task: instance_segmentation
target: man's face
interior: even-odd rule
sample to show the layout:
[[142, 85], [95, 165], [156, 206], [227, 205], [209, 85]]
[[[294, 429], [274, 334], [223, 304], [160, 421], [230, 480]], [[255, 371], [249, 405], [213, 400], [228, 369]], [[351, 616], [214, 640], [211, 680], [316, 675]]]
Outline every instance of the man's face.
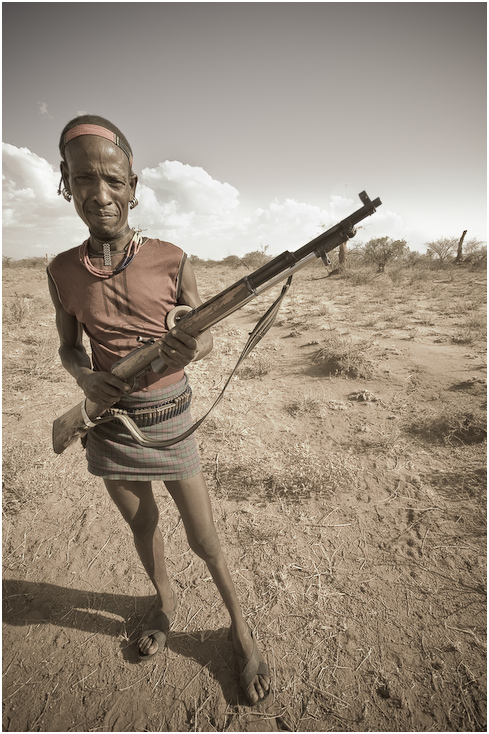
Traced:
[[89, 228], [90, 232], [96, 239], [106, 242], [117, 239], [127, 231], [129, 203], [134, 196], [137, 180], [135, 175], [131, 176], [129, 161], [123, 151], [112, 142], [94, 135], [84, 135], [70, 141], [66, 148], [66, 163], [61, 163], [64, 183], [72, 194], [76, 211]]

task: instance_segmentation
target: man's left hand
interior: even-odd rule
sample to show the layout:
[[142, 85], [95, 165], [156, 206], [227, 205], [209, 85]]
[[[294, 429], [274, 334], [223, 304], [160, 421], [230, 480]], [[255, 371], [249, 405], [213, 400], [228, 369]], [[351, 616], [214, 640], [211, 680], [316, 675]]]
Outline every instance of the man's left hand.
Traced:
[[199, 349], [197, 340], [193, 337], [177, 329], [173, 329], [166, 336], [159, 350], [159, 354], [167, 366], [176, 371], [183, 368], [197, 357]]

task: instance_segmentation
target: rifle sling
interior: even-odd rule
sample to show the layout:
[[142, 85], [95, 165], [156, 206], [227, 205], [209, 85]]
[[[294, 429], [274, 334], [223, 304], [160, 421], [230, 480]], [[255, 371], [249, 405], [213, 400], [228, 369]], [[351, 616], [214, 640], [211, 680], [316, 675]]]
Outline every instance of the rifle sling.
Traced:
[[144, 447], [157, 448], [164, 448], [172, 446], [186, 439], [198, 429], [221, 400], [232, 378], [241, 364], [272, 326], [275, 320], [282, 302], [290, 286], [292, 279], [292, 274], [287, 280], [276, 300], [255, 326], [234, 368], [228, 378], [221, 392], [208, 411], [185, 432], [173, 438], [161, 440], [146, 437], [129, 415], [122, 412], [115, 415], [108, 415], [99, 417], [90, 422], [93, 426], [113, 420], [119, 420], [129, 431], [135, 440]]

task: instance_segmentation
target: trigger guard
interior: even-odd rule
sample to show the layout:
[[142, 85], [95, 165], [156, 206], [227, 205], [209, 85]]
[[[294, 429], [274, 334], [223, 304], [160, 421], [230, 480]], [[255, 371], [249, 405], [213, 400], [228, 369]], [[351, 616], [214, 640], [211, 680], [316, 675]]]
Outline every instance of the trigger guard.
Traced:
[[166, 317], [166, 325], [169, 332], [176, 326], [177, 321], [189, 312], [193, 310], [191, 306], [185, 305], [179, 305], [169, 311]]
[[327, 253], [322, 250], [320, 253], [320, 256], [324, 265], [327, 267], [331, 265], [331, 261]]

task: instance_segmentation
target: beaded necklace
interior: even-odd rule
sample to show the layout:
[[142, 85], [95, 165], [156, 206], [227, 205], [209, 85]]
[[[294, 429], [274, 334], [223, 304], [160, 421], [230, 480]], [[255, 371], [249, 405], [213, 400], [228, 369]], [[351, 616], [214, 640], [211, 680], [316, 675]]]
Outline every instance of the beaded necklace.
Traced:
[[82, 264], [90, 273], [98, 277], [106, 279], [110, 278], [126, 269], [138, 253], [144, 243], [143, 238], [140, 233], [140, 230], [136, 230], [132, 239], [129, 244], [125, 255], [118, 267], [111, 271], [98, 269], [92, 263], [89, 256], [88, 243], [88, 239], [80, 246], [79, 257]]

